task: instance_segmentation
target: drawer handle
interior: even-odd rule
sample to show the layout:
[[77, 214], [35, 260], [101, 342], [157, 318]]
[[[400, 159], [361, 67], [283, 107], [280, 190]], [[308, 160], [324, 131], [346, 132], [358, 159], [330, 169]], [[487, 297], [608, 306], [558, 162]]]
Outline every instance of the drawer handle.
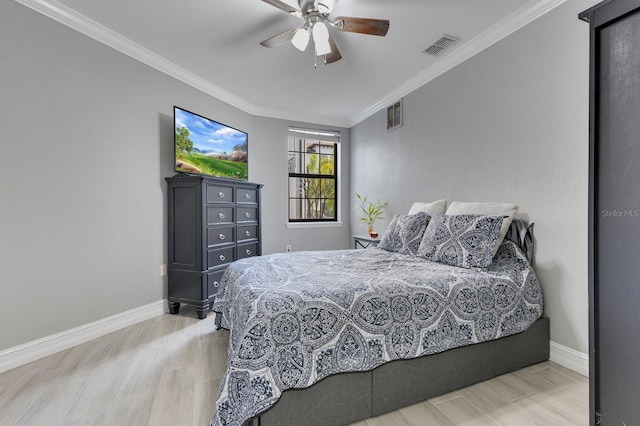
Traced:
[[215, 288], [219, 287], [219, 283], [218, 281], [214, 281], [213, 285]]
[[251, 236], [251, 233], [248, 229], [245, 233], [246, 236], [249, 237]]
[[220, 198], [224, 198], [225, 196], [225, 194], [224, 193], [220, 191], [218, 194], [219, 199]]
[[224, 255], [220, 255], [219, 258], [221, 261], [225, 261], [226, 257]]
[[251, 217], [251, 213], [250, 212], [246, 212], [245, 215], [248, 219], [249, 218]]
[[219, 213], [219, 217], [220, 219], [224, 219], [225, 217], [226, 216], [222, 213]]
[[246, 254], [250, 256], [251, 254], [251, 250], [247, 249], [246, 252]]
[[251, 195], [248, 193], [247, 192], [244, 196], [245, 199], [249, 200], [251, 199]]
[[219, 233], [219, 239], [221, 240], [225, 240], [225, 235], [221, 233], [220, 235]]

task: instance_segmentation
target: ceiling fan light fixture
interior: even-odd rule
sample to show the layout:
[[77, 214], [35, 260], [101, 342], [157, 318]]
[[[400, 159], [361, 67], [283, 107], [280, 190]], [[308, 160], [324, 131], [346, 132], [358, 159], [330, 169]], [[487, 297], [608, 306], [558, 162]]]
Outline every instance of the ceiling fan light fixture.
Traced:
[[310, 36], [309, 31], [305, 28], [299, 28], [295, 33], [291, 41], [294, 47], [301, 51], [305, 51], [309, 41]]
[[317, 56], [325, 55], [331, 53], [331, 47], [329, 41], [329, 32], [327, 26], [322, 22], [318, 22], [314, 24], [312, 32]]
[[315, 1], [315, 5], [316, 9], [321, 13], [326, 14], [331, 13], [337, 1], [337, 0], [317, 0]]
[[[298, 50], [305, 51], [309, 43], [309, 39], [313, 37], [315, 58], [324, 56], [324, 64], [330, 64], [340, 60], [342, 56], [333, 37], [329, 33], [329, 26], [333, 30], [337, 30], [348, 33], [355, 33], [385, 37], [389, 29], [389, 19], [382, 19], [364, 18], [348, 16], [342, 16], [335, 18], [330, 18], [330, 14], [333, 12], [338, 0], [295, 0], [297, 7], [291, 4], [294, 0], [261, 0], [264, 2], [285, 12], [303, 20], [305, 24], [300, 28], [290, 28], [261, 42], [260, 45], [270, 48], [289, 42]], [[317, 58], [313, 63], [317, 65]]]

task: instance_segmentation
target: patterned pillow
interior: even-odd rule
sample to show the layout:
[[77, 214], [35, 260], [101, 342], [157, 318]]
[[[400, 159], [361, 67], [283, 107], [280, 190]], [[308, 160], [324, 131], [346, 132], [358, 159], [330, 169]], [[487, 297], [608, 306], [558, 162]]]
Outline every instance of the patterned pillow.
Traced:
[[432, 218], [428, 225], [418, 251], [418, 256], [423, 256], [429, 260], [465, 268], [486, 268], [491, 264], [493, 256], [493, 248], [499, 235], [504, 216], [458, 215], [437, 215]]
[[387, 230], [383, 236], [377, 247], [388, 251], [397, 252], [401, 254], [416, 255], [431, 216], [427, 213], [421, 212], [413, 215], [394, 215], [394, 216]]
[[495, 255], [508, 230], [511, 223], [518, 211], [518, 206], [514, 204], [487, 202], [468, 202], [452, 201], [444, 214], [451, 215], [459, 215], [468, 214], [483, 215], [506, 216], [503, 222], [499, 236], [493, 248], [493, 255]]

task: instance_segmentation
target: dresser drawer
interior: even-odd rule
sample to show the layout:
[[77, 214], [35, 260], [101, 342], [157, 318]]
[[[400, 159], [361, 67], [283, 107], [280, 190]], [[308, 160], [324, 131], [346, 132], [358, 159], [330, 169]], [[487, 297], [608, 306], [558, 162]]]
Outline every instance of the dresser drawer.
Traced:
[[227, 223], [234, 223], [234, 207], [218, 206], [207, 206], [207, 224], [210, 225], [220, 224]]
[[224, 268], [223, 270], [207, 274], [207, 279], [208, 299], [214, 298], [217, 293], [219, 289], [220, 285], [221, 279], [224, 273]]
[[207, 244], [209, 247], [218, 245], [223, 244], [234, 243], [235, 241], [234, 235], [235, 227], [226, 227], [224, 228], [211, 228], [207, 229]]
[[248, 226], [239, 226], [237, 229], [237, 241], [239, 242], [247, 240], [252, 240], [258, 237], [257, 231], [258, 233], [257, 225], [250, 225]]
[[257, 255], [258, 243], [251, 243], [253, 244], [248, 244], [238, 245], [237, 248], [237, 255], [238, 259], [241, 259], [250, 257], [255, 256]]
[[238, 207], [237, 210], [238, 215], [237, 220], [238, 223], [249, 222], [257, 222], [258, 218], [257, 217], [257, 208], [253, 207]]
[[237, 202], [240, 203], [256, 203], [257, 201], [257, 191], [253, 189], [239, 188], [238, 187], [237, 194]]
[[232, 187], [213, 185], [207, 184], [206, 191], [206, 203], [230, 203], [234, 201], [233, 196], [234, 191]]
[[214, 249], [208, 250], [208, 268], [212, 268], [218, 266], [227, 264], [235, 260], [235, 247], [227, 247], [229, 248]]

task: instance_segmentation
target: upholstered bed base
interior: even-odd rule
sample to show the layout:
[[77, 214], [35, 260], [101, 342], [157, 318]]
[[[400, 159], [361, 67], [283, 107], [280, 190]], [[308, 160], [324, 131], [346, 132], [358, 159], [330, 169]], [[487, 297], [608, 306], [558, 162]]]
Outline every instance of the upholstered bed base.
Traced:
[[441, 353], [414, 359], [394, 361], [367, 372], [344, 373], [328, 377], [306, 389], [294, 389], [285, 391], [276, 405], [257, 418], [245, 424], [249, 426], [283, 426], [304, 424], [310, 426], [344, 425], [379, 415], [471, 385], [549, 359], [549, 319], [541, 318], [524, 332], [496, 340], [449, 350]]

